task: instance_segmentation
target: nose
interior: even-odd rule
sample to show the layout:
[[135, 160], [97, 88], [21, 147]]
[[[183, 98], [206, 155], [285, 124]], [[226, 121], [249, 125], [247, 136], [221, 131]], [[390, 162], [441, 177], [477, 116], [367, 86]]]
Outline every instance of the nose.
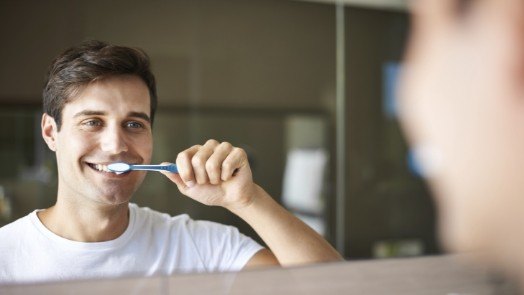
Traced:
[[111, 125], [106, 127], [104, 131], [101, 135], [101, 147], [102, 151], [106, 152], [109, 154], [119, 154], [128, 151], [128, 147], [124, 133], [119, 126]]

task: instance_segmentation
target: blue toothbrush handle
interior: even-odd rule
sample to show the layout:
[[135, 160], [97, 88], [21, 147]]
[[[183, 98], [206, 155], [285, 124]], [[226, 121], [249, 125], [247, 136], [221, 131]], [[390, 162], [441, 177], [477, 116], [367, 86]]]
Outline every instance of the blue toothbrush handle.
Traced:
[[155, 168], [159, 170], [163, 170], [168, 171], [172, 173], [178, 173], [178, 170], [176, 165], [174, 164], [171, 164], [167, 165], [159, 165], [155, 167]]
[[178, 169], [176, 165], [177, 164], [171, 164], [163, 166], [164, 169], [172, 173], [178, 173]]
[[155, 171], [168, 171], [172, 173], [178, 173], [177, 165], [173, 164], [169, 164], [167, 165], [130, 165], [130, 169], [132, 170], [136, 170]]

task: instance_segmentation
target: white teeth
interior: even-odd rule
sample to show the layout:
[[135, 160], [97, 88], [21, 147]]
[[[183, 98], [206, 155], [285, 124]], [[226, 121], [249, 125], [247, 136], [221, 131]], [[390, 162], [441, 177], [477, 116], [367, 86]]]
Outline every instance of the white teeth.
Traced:
[[107, 167], [107, 165], [99, 164], [95, 164], [93, 165], [96, 170], [106, 172], [111, 172]]

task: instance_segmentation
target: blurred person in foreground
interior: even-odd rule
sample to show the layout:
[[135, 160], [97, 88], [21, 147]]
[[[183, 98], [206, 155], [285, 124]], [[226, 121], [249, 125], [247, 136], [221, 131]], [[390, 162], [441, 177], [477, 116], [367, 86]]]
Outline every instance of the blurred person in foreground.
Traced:
[[340, 255], [319, 235], [278, 204], [259, 186], [254, 182], [246, 154], [243, 150], [228, 143], [209, 140], [201, 145], [195, 145], [179, 153], [176, 160], [179, 173], [162, 172], [182, 194], [206, 205], [224, 207], [244, 220], [258, 233], [269, 249], [264, 248], [232, 227], [206, 221], [196, 221], [185, 215], [171, 216], [131, 203], [131, 199], [145, 177], [145, 171], [133, 171], [120, 174], [109, 172], [106, 166], [111, 163], [149, 164], [151, 160], [153, 147], [152, 129], [157, 102], [155, 79], [150, 69], [148, 56], [141, 49], [112, 45], [97, 41], [88, 41], [67, 50], [55, 59], [50, 67], [43, 93], [44, 109], [41, 126], [43, 139], [56, 156], [58, 173], [58, 187], [56, 203], [52, 207], [33, 211], [28, 215], [0, 228], [0, 283], [14, 283], [110, 277], [168, 275], [184, 272], [235, 271], [246, 268], [273, 265], [287, 266], [308, 263], [342, 260]]
[[487, 0], [469, 1], [447, 0], [413, 0], [413, 27], [400, 88], [400, 103], [402, 123], [411, 145], [434, 192], [439, 213], [439, 229], [444, 246], [451, 251], [479, 253], [478, 259], [504, 271], [524, 284], [524, 225], [524, 0]]

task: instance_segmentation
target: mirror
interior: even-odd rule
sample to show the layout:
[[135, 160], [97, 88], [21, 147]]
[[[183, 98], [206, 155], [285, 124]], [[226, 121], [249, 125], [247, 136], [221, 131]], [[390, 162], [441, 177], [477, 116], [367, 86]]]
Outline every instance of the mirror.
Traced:
[[[347, 260], [436, 254], [440, 252], [435, 239], [434, 209], [426, 187], [417, 175], [395, 117], [394, 86], [408, 30], [408, 17], [406, 11], [381, 7], [345, 6], [338, 15], [335, 3], [253, 0], [137, 2], [131, 5], [128, 1], [61, 1], [52, 2], [8, 1], [0, 3], [1, 35], [6, 42], [0, 49], [6, 60], [0, 71], [0, 158], [4, 164], [0, 169], [0, 226], [38, 209], [54, 204], [57, 183], [55, 158], [44, 146], [39, 132], [42, 79], [48, 64], [63, 49], [87, 39], [99, 39], [112, 43], [143, 48], [151, 57], [159, 94], [159, 107], [154, 132], [154, 162], [174, 161], [179, 151], [210, 138], [231, 142], [247, 151], [256, 181], [274, 197], [340, 249]], [[141, 205], [172, 214], [189, 213], [194, 219], [205, 219], [236, 226], [245, 234], [261, 241], [246, 223], [223, 209], [203, 206], [182, 196], [162, 177], [150, 174], [132, 201]], [[337, 69], [343, 76], [345, 109], [342, 160], [338, 159], [337, 105]], [[342, 211], [336, 185], [339, 165], [343, 165]], [[338, 45], [344, 52], [342, 61], [336, 54]], [[299, 180], [307, 178], [307, 187]]]

